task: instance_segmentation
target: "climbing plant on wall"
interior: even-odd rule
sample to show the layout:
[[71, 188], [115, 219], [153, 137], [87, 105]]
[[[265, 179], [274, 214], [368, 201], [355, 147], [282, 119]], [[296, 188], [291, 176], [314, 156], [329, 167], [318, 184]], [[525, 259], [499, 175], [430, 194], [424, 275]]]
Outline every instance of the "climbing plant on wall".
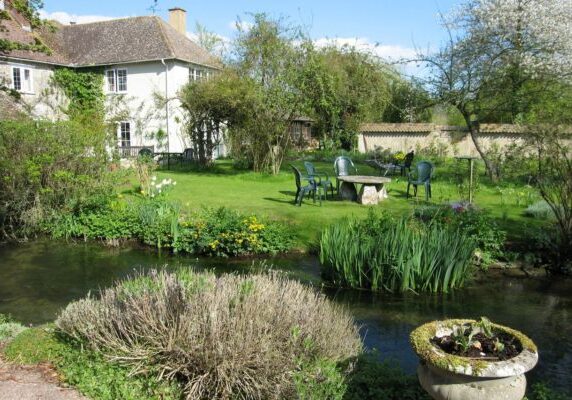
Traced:
[[80, 70], [76, 70], [68, 68], [60, 68], [55, 70], [52, 79], [52, 83], [64, 92], [70, 103], [65, 111], [71, 118], [82, 117], [88, 116], [91, 117], [97, 116], [103, 119], [105, 96], [103, 90], [103, 71], [99, 69]]

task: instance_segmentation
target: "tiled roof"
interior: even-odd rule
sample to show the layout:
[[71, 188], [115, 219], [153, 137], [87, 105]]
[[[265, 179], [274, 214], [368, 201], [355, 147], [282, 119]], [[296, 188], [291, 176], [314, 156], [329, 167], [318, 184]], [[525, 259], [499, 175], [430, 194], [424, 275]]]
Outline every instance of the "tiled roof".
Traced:
[[[413, 134], [418, 133], [428, 133], [436, 131], [466, 131], [466, 127], [448, 126], [438, 125], [427, 123], [369, 123], [361, 125], [361, 133], [409, 133]], [[519, 134], [526, 133], [526, 129], [522, 126], [510, 124], [480, 124], [480, 134]]]
[[220, 66], [219, 61], [202, 48], [158, 17], [151, 16], [126, 18], [85, 24], [67, 25], [56, 24], [56, 32], [28, 32], [22, 28], [21, 17], [13, 10], [9, 10], [13, 19], [2, 21], [2, 25], [5, 29], [0, 31], [0, 39], [7, 39], [15, 42], [31, 44], [37, 36], [52, 50], [51, 54], [37, 52], [17, 50], [2, 54], [0, 56], [79, 67], [151, 61], [163, 59], [174, 59], [215, 68]]
[[361, 125], [361, 132], [364, 133], [428, 133], [434, 131], [436, 127], [434, 124], [422, 123], [369, 123]]

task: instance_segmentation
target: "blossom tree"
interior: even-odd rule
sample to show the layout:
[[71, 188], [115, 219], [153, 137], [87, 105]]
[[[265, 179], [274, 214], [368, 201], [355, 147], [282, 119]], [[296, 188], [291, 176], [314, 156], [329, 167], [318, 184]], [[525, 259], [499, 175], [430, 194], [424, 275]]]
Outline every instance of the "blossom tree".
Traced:
[[537, 100], [556, 87], [570, 91], [572, 70], [572, 2], [568, 0], [469, 0], [441, 19], [449, 35], [449, 40], [436, 54], [420, 55], [416, 61], [425, 62], [431, 71], [425, 83], [439, 101], [454, 106], [463, 117], [475, 147], [484, 161], [491, 179], [498, 180], [500, 170], [479, 142], [479, 122], [522, 122]]

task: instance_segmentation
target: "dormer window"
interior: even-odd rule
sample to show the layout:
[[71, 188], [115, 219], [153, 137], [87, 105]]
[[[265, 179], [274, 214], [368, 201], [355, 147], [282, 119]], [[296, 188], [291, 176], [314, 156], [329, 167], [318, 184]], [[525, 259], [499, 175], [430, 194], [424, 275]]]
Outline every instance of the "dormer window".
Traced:
[[127, 93], [127, 69], [111, 69], [106, 71], [106, 87], [108, 93]]
[[32, 71], [30, 68], [22, 67], [12, 67], [12, 89], [22, 93], [33, 93], [33, 86]]

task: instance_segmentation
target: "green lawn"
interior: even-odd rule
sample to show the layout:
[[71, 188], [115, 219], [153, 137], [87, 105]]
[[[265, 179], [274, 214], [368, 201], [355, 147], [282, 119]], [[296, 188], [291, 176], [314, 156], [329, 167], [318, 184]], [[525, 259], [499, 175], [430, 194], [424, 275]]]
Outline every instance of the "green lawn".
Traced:
[[[365, 216], [370, 207], [336, 199], [325, 201], [321, 207], [310, 200], [305, 200], [301, 208], [293, 205], [295, 189], [294, 178], [286, 162], [283, 166], [283, 170], [278, 177], [233, 169], [231, 160], [218, 161], [214, 167], [207, 171], [195, 171], [180, 169], [158, 171], [157, 175], [160, 179], [169, 177], [177, 181], [177, 186], [167, 195], [170, 199], [179, 201], [187, 211], [205, 206], [214, 207], [225, 206], [249, 213], [253, 213], [284, 221], [292, 225], [298, 235], [298, 248], [305, 249], [315, 242], [318, 234], [325, 225], [345, 216]], [[489, 210], [503, 228], [508, 231], [510, 240], [518, 239], [528, 225], [536, 225], [540, 222], [523, 216], [524, 205], [517, 206], [515, 195], [504, 195], [504, 203], [496, 185], [488, 184], [480, 166], [479, 174], [480, 184], [475, 196], [475, 202], [479, 207]], [[416, 206], [424, 204], [424, 189], [420, 187], [418, 199], [405, 199], [406, 179], [395, 176], [393, 181], [388, 186], [389, 199], [374, 207], [398, 214], [411, 213]], [[436, 174], [432, 184], [434, 204], [458, 200], [460, 196], [453, 180], [451, 171], [455, 168], [466, 168], [466, 164], [457, 164], [452, 160], [444, 166], [436, 168]], [[376, 171], [367, 165], [357, 163], [359, 174], [376, 175]], [[333, 173], [332, 163], [315, 162], [316, 167], [323, 172]], [[293, 162], [298, 166], [303, 170], [303, 162]], [[514, 191], [530, 190], [522, 186]]]

